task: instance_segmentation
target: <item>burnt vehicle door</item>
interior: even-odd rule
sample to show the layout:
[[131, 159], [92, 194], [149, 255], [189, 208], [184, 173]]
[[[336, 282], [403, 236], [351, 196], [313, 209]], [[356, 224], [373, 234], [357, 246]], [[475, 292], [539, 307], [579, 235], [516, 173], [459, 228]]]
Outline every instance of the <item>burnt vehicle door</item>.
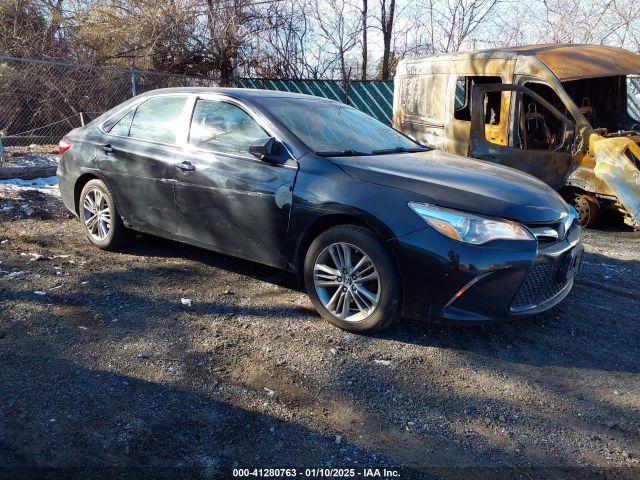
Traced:
[[[575, 124], [571, 120], [538, 94], [523, 86], [507, 84], [474, 85], [472, 93], [470, 147], [469, 156], [497, 163], [523, 171], [537, 177], [555, 189], [562, 188], [571, 169], [575, 138]], [[507, 146], [494, 143], [488, 138], [485, 131], [486, 115], [486, 100], [490, 94], [503, 94], [511, 92], [511, 107], [509, 127], [509, 142]]]
[[[269, 133], [243, 105], [231, 98], [196, 98], [191, 118], [189, 135], [181, 163], [177, 167], [179, 171], [175, 197], [179, 218], [178, 234], [221, 252], [279, 267], [286, 266], [286, 236], [294, 182], [298, 164], [288, 154], [286, 148]], [[255, 150], [269, 150], [270, 154], [262, 155]]]
[[112, 188], [122, 215], [133, 228], [151, 232], [158, 231], [175, 235], [177, 228], [177, 217], [174, 201], [174, 187], [176, 172], [174, 164], [180, 155], [179, 140], [188, 97], [184, 95], [160, 95], [149, 98], [132, 109], [114, 123], [103, 127], [106, 131], [97, 138], [95, 144], [98, 162], [100, 169]]

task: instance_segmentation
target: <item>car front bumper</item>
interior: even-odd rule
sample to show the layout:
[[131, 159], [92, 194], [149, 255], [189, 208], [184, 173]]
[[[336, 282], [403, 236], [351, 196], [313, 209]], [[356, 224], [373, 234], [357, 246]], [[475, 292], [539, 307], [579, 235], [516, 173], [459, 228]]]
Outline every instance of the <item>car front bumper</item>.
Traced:
[[514, 241], [494, 241], [484, 245], [471, 245], [449, 239], [429, 228], [400, 237], [393, 242], [403, 279], [403, 315], [411, 318], [435, 320], [465, 324], [479, 324], [532, 315], [552, 308], [567, 296], [573, 285], [573, 278], [579, 267], [583, 249], [581, 241], [581, 229], [579, 225], [573, 224], [562, 241], [545, 242], [536, 240]]

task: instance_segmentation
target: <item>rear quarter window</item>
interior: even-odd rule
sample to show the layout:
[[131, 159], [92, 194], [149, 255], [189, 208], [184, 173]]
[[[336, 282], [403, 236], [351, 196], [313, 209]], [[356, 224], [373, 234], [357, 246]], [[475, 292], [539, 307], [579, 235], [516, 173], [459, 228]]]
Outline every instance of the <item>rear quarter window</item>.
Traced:
[[130, 111], [125, 115], [114, 125], [108, 130], [110, 134], [121, 136], [128, 136], [129, 132], [130, 125], [134, 115], [134, 111]]

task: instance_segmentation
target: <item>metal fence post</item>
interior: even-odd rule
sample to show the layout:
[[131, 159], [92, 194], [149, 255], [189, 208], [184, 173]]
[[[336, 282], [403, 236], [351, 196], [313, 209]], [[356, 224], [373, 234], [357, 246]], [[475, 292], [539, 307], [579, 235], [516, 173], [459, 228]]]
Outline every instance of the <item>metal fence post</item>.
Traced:
[[137, 95], [137, 81], [136, 72], [133, 70], [131, 70], [131, 96], [134, 97]]
[[350, 105], [349, 94], [350, 85], [351, 73], [351, 68], [350, 66], [348, 76], [345, 81], [344, 87], [345, 91], [345, 97], [344, 102], [346, 105]]
[[231, 57], [232, 74], [231, 87], [236, 87], [238, 83], [238, 72], [237, 61], [235, 57]]
[[4, 150], [2, 139], [4, 135], [4, 131], [0, 131], [0, 164], [4, 164], [7, 160], [7, 156]]

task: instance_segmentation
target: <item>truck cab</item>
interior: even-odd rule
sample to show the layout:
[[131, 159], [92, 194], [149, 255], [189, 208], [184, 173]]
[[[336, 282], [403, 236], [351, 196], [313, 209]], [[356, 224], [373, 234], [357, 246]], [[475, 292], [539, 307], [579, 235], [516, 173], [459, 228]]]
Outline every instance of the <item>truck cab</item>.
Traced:
[[604, 210], [616, 210], [624, 216], [626, 222], [636, 227], [640, 225], [640, 112], [640, 56], [619, 48], [574, 44], [568, 45], [536, 45], [403, 60], [398, 65], [394, 86], [393, 127], [419, 142], [449, 152], [510, 166], [540, 178], [562, 194], [577, 210], [584, 226], [593, 225]]

